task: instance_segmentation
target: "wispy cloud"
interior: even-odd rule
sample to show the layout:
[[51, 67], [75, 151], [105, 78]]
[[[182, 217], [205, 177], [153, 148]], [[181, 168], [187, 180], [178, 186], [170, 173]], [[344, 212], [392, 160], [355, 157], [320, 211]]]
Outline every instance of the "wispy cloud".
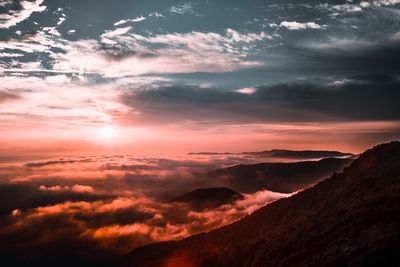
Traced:
[[331, 11], [334, 16], [349, 13], [355, 13], [360, 12], [372, 7], [391, 7], [400, 4], [400, 0], [375, 0], [371, 1], [361, 1], [358, 3], [354, 3], [350, 1], [344, 4], [334, 4], [324, 3], [316, 5], [317, 9], [321, 9]]
[[253, 87], [245, 87], [247, 88], [242, 88], [235, 91], [242, 94], [246, 94], [250, 95], [253, 94], [257, 92], [257, 88]]
[[40, 0], [28, 1], [24, 0], [19, 2], [19, 7], [16, 9], [10, 9], [13, 5], [13, 1], [4, 1], [1, 5], [10, 7], [9, 14], [0, 14], [0, 28], [4, 28], [7, 29], [14, 26], [23, 21], [27, 19], [35, 12], [42, 12], [46, 10], [46, 6], [42, 6], [44, 0]]
[[93, 187], [86, 185], [82, 185], [62, 186], [52, 186], [46, 187], [45, 185], [41, 185], [38, 189], [40, 190], [38, 191], [49, 192], [61, 192], [65, 191], [67, 192], [69, 191], [77, 193], [94, 193], [94, 191]]
[[176, 13], [181, 15], [186, 14], [193, 14], [195, 13], [194, 8], [194, 2], [188, 2], [181, 5], [175, 6], [173, 6], [168, 10], [172, 13]]
[[293, 21], [284, 21], [280, 23], [281, 28], [282, 27], [284, 27], [290, 30], [295, 30], [314, 29], [321, 29], [322, 27], [322, 26], [314, 22], [302, 22], [304, 23]]
[[54, 60], [54, 69], [60, 71], [73, 70], [79, 72], [85, 72], [98, 73], [110, 77], [116, 77], [149, 73], [180, 73], [203, 72], [223, 72], [262, 65], [261, 62], [246, 59], [249, 53], [248, 45], [272, 38], [264, 32], [243, 34], [231, 29], [227, 30], [225, 34], [196, 32], [163, 34], [148, 37], [130, 32], [131, 28], [127, 27], [106, 32], [100, 43], [94, 40], [86, 40], [69, 43], [65, 48], [66, 53], [54, 54], [50, 55]]
[[114, 26], [119, 26], [125, 24], [129, 22], [138, 22], [143, 21], [147, 18], [143, 16], [139, 16], [141, 17], [137, 17], [133, 19], [120, 20], [114, 23]]
[[164, 18], [166, 17], [162, 14], [158, 12], [154, 12], [149, 14], [150, 17], [160, 18]]

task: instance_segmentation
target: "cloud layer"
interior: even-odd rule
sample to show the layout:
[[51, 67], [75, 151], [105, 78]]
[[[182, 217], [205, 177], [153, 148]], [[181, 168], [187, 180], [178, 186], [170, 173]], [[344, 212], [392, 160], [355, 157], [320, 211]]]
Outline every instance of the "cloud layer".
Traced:
[[[235, 201], [215, 208], [193, 209], [189, 204], [168, 201], [174, 197], [198, 187], [213, 186], [205, 174], [207, 170], [232, 164], [239, 161], [248, 162], [255, 159], [238, 157], [236, 161], [224, 156], [207, 157], [203, 156], [196, 160], [171, 160], [152, 158], [138, 158], [126, 156], [92, 156], [58, 160], [53, 160], [20, 164], [5, 163], [1, 164], [0, 205], [0, 235], [2, 240], [9, 239], [10, 245], [0, 242], [1, 247], [14, 253], [16, 248], [23, 246], [34, 250], [33, 246], [44, 249], [51, 244], [59, 244], [63, 240], [89, 246], [89, 250], [95, 249], [117, 254], [127, 252], [135, 247], [153, 242], [178, 239], [201, 232], [210, 230], [233, 222], [250, 213], [269, 202], [290, 195], [260, 190]], [[27, 251], [27, 257], [33, 256]]]

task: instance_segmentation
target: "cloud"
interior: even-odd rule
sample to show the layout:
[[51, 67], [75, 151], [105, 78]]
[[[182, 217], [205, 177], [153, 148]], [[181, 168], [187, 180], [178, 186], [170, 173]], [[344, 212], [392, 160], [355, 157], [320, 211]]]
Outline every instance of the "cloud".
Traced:
[[195, 14], [194, 7], [194, 2], [188, 2], [178, 6], [173, 6], [168, 10], [172, 13], [181, 14], [179, 15], [188, 14]]
[[61, 36], [60, 32], [55, 28], [57, 27], [43, 27], [43, 31], [51, 35], [57, 36]]
[[[46, 6], [42, 6], [44, 0], [39, 0], [29, 1], [23, 0], [25, 1], [19, 1], [18, 8], [19, 9], [10, 9], [8, 13], [9, 14], [1, 14], [0, 17], [0, 28], [7, 29], [14, 26], [23, 21], [27, 19], [35, 12], [42, 12], [46, 10]], [[9, 6], [12, 7], [13, 2], [11, 1], [5, 1], [3, 5]]]
[[57, 23], [58, 26], [62, 24], [66, 19], [65, 17], [60, 17], [58, 22]]
[[367, 8], [371, 5], [367, 2], [362, 2], [359, 4], [347, 4], [349, 3], [344, 4], [334, 5], [330, 5], [326, 3], [322, 4], [319, 5], [320, 8], [322, 8], [332, 11], [330, 12], [334, 12], [334, 15], [338, 14], [340, 11], [340, 13], [359, 12], [363, 10], [365, 8]]
[[5, 90], [0, 90], [0, 103], [11, 100], [17, 100], [21, 97], [19, 95], [12, 92], [13, 91]]
[[400, 4], [400, 1], [398, 0], [374, 0], [373, 3], [374, 5], [379, 6], [389, 6], [396, 5]]
[[[97, 134], [95, 129], [106, 122], [115, 119], [125, 112], [122, 110], [128, 111], [127, 107], [119, 103], [113, 86], [107, 85], [91, 85], [90, 78], [74, 75], [56, 74], [36, 77], [28, 75], [18, 75], [20, 76], [9, 75], [0, 77], [1, 84], [4, 89], [0, 90], [3, 101], [7, 100], [7, 105], [0, 106], [0, 115], [3, 125], [7, 125], [7, 131], [3, 131], [3, 139], [7, 136], [6, 132], [13, 132], [13, 129], [19, 128], [21, 132], [21, 124], [15, 121], [25, 121], [25, 127], [30, 128], [31, 136], [34, 136], [40, 128], [50, 126], [54, 130], [58, 129], [62, 130], [57, 134], [53, 132], [52, 137], [60, 137], [67, 132], [72, 133], [65, 129], [76, 129], [77, 123], [82, 132], [81, 133], [74, 131], [79, 135], [89, 137], [87, 133]], [[39, 66], [32, 66], [32, 71], [38, 71]], [[30, 165], [40, 167], [42, 163]], [[76, 90], [79, 91], [79, 94], [71, 93]], [[18, 138], [14, 131], [13, 138]], [[37, 124], [38, 120], [42, 122]], [[90, 134], [90, 138], [94, 137]]]
[[[312, 41], [307, 41], [293, 48], [297, 53], [296, 58], [309, 60], [311, 66], [332, 72], [352, 73], [356, 68], [359, 72], [370, 73], [385, 73], [395, 75], [399, 65], [398, 60], [391, 60], [397, 58], [400, 50], [396, 40], [392, 38], [394, 33], [390, 34], [380, 37], [376, 40], [361, 38], [348, 37], [336, 38], [332, 37], [326, 40]], [[385, 38], [381, 42], [380, 38]]]
[[4, 58], [8, 57], [12, 58], [13, 57], [20, 57], [24, 56], [23, 54], [15, 53], [0, 53], [0, 57], [4, 57]]
[[243, 94], [249, 94], [249, 95], [253, 94], [257, 92], [257, 88], [253, 87], [245, 87], [247, 88], [242, 88], [235, 91]]
[[[7, 244], [0, 241], [1, 247], [15, 253], [14, 262], [20, 259], [18, 249], [23, 246], [34, 261], [36, 248], [46, 251], [46, 260], [53, 257], [52, 246], [57, 245], [61, 252], [60, 257], [65, 253], [74, 258], [76, 254], [69, 255], [62, 247], [66, 242], [77, 247], [86, 246], [87, 250], [115, 254], [125, 253], [138, 246], [154, 242], [179, 239], [231, 223], [272, 201], [289, 195], [262, 190], [253, 194], [245, 194], [244, 198], [212, 209], [194, 210], [189, 204], [169, 202], [171, 198], [196, 188], [193, 182], [201, 171], [234, 162], [227, 158], [223, 163], [213, 159], [195, 161], [185, 160], [173, 160], [113, 155], [115, 156], [90, 156], [81, 161], [74, 158], [70, 159], [72, 165], [58, 164], [46, 165], [39, 169], [29, 168], [22, 164], [1, 164], [0, 201], [0, 240], [8, 240]], [[107, 178], [101, 180], [95, 173], [103, 172]], [[152, 184], [162, 184], [155, 191], [151, 191]], [[83, 177], [71, 179], [69, 175], [74, 176], [79, 172]], [[202, 185], [210, 186], [210, 180], [204, 181]], [[159, 193], [169, 191], [167, 195]], [[156, 168], [147, 169], [148, 165]], [[141, 185], [139, 179], [146, 183]], [[123, 166], [133, 166], [128, 169]], [[137, 171], [133, 178], [135, 167]], [[108, 168], [112, 166], [121, 168]]]
[[41, 167], [56, 164], [63, 164], [74, 163], [77, 161], [73, 160], [54, 160], [52, 161], [40, 162], [26, 163], [25, 166], [30, 167]]
[[49, 191], [50, 192], [67, 191], [69, 190], [69, 187], [67, 186], [62, 187], [60, 186], [55, 186], [47, 187], [43, 185], [42, 184], [39, 188], [40, 191], [44, 191], [45, 192]]
[[[0, 43], [0, 51], [6, 53], [35, 53], [40, 60], [27, 59], [23, 56], [23, 62], [4, 62], [2, 66], [4, 70], [16, 72], [28, 72], [43, 71], [59, 73], [75, 73], [99, 75], [111, 78], [135, 75], [150, 74], [209, 72], [226, 72], [260, 66], [262, 62], [249, 58], [260, 48], [263, 41], [273, 39], [265, 32], [253, 33], [242, 33], [232, 29], [227, 29], [224, 33], [204, 32], [171, 33], [148, 36], [132, 33], [132, 27], [124, 27], [107, 30], [100, 36], [100, 40], [88, 39], [73, 41], [68, 41], [62, 38], [61, 34], [56, 27], [44, 27], [35, 33], [16, 39], [9, 39]], [[29, 64], [36, 64], [35, 67], [28, 67]]]
[[232, 40], [237, 43], [243, 42], [246, 43], [251, 43], [257, 41], [267, 40], [271, 40], [272, 38], [273, 37], [269, 35], [264, 32], [258, 33], [260, 34], [254, 33], [246, 34], [242, 34], [232, 29], [227, 29], [227, 34], [231, 39]]
[[320, 29], [323, 27], [318, 24], [314, 22], [306, 22], [302, 23], [294, 21], [284, 21], [280, 23], [281, 28], [282, 27], [284, 27], [290, 30], [295, 30], [314, 29]]
[[104, 43], [112, 45], [113, 44], [118, 44], [116, 41], [112, 40], [114, 38], [125, 34], [129, 32], [132, 28], [133, 27], [125, 27], [123, 28], [116, 28], [116, 29], [111, 31], [107, 31], [103, 34], [101, 36], [103, 44]]
[[364, 11], [372, 7], [385, 7], [390, 8], [390, 7], [398, 5], [400, 2], [399, 0], [375, 0], [371, 1], [360, 1], [357, 3], [350, 2], [343, 4], [334, 4], [324, 3], [316, 5], [317, 9], [327, 10], [331, 12], [332, 12], [333, 17], [334, 16], [352, 13], [356, 13]]
[[[28, 53], [45, 53], [52, 54], [51, 49], [65, 49], [65, 42], [59, 39], [59, 33], [55, 27], [45, 27], [41, 30], [33, 34], [28, 34], [22, 39], [8, 39], [4, 41], [0, 42], [0, 51], [8, 51]], [[30, 61], [33, 63], [38, 61]], [[25, 69], [21, 68], [21, 72]]]
[[94, 191], [93, 187], [85, 185], [73, 185], [71, 189], [71, 191], [78, 193], [93, 193], [95, 190]]
[[[252, 195], [246, 195], [244, 200], [212, 210], [206, 210], [202, 212], [189, 210], [188, 206], [179, 204], [174, 205], [155, 202], [150, 199], [145, 199], [138, 201], [131, 199], [115, 199], [110, 202], [105, 201], [83, 202], [68, 202], [25, 210], [13, 210], [9, 223], [6, 228], [8, 233], [25, 231], [29, 228], [37, 230], [31, 232], [31, 238], [35, 238], [39, 246], [49, 243], [60, 242], [66, 238], [93, 242], [92, 248], [100, 247], [111, 252], [125, 253], [138, 246], [154, 242], [180, 239], [201, 232], [210, 230], [233, 222], [250, 213], [269, 202], [289, 195], [280, 194], [266, 191], [262, 191]], [[47, 234], [50, 229], [45, 229], [50, 221], [58, 221], [62, 218], [64, 222], [58, 223], [59, 231], [55, 231], [51, 237]], [[0, 232], [0, 236], [4, 236], [5, 232]]]
[[362, 53], [362, 51], [367, 51], [374, 48], [377, 44], [375, 42], [367, 40], [363, 40], [351, 38], [331, 38], [325, 42], [311, 43], [307, 44], [309, 48], [314, 50], [328, 53], [335, 54], [339, 52], [352, 53]]
[[45, 185], [41, 185], [39, 188], [40, 191], [47, 192], [54, 192], [71, 191], [77, 193], [94, 193], [94, 191], [93, 187], [89, 186], [81, 185], [65, 186], [54, 186], [46, 187]]
[[[346, 83], [331, 85], [332, 81], [320, 82], [316, 81], [285, 83], [272, 86], [258, 86], [256, 92], [246, 90], [246, 93], [219, 90], [211, 88], [206, 89], [193, 86], [171, 86], [142, 91], [128, 92], [123, 95], [121, 101], [127, 105], [137, 109], [140, 113], [139, 119], [149, 122], [154, 121], [160, 122], [165, 121], [189, 121], [222, 123], [262, 123], [278, 121], [307, 122], [329, 121], [400, 120], [398, 106], [394, 99], [399, 98], [399, 80], [393, 77], [381, 75], [369, 75], [367, 76], [355, 76], [349, 77]], [[184, 113], [178, 112], [185, 109]]]
[[149, 16], [151, 17], [160, 18], [164, 18], [166, 17], [162, 14], [158, 12], [153, 12], [155, 13], [150, 13]]
[[257, 61], [247, 59], [250, 52], [246, 47], [250, 44], [254, 45], [263, 40], [272, 38], [264, 32], [243, 34], [229, 28], [224, 35], [210, 32], [206, 33], [198, 32], [165, 34], [147, 37], [133, 33], [127, 34], [130, 28], [126, 27], [103, 33], [102, 43], [92, 40], [79, 41], [68, 44], [65, 50], [66, 54], [50, 54], [54, 61], [53, 69], [59, 71], [71, 71], [100, 74], [110, 77], [117, 77], [150, 73], [181, 73], [204, 72], [224, 72], [253, 67], [262, 65]]
[[397, 42], [399, 42], [400, 40], [400, 31], [399, 31], [395, 33], [390, 36], [390, 40]]
[[141, 17], [137, 17], [133, 19], [120, 20], [114, 23], [114, 26], [119, 26], [125, 24], [129, 22], [138, 22], [143, 21], [147, 18], [143, 16], [139, 16]]

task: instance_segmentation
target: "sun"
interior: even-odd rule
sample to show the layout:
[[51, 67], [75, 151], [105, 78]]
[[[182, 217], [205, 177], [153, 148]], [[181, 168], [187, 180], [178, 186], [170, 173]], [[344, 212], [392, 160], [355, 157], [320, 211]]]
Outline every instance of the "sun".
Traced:
[[116, 131], [114, 127], [110, 126], [105, 126], [101, 128], [100, 127], [99, 133], [99, 137], [104, 140], [110, 140], [116, 137]]

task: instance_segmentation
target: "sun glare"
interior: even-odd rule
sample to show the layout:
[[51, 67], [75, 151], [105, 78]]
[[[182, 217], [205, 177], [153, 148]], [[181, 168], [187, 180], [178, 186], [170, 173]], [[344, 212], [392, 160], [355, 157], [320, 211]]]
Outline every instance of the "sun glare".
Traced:
[[111, 126], [105, 126], [100, 129], [99, 134], [100, 138], [104, 140], [110, 140], [114, 138], [116, 134], [116, 129]]

